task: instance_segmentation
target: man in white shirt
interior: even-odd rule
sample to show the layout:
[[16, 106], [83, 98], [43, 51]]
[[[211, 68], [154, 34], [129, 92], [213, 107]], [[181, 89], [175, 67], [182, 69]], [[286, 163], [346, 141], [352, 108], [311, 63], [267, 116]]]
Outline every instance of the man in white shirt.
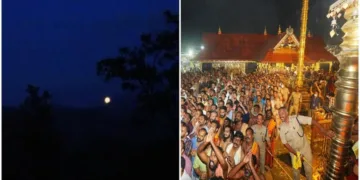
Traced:
[[184, 169], [185, 167], [185, 160], [182, 156], [181, 158], [181, 180], [191, 180], [191, 178]]

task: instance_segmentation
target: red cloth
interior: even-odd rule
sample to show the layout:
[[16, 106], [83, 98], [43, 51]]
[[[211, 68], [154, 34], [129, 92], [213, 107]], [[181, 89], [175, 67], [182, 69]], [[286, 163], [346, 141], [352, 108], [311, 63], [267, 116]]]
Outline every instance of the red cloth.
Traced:
[[347, 179], [348, 180], [358, 180], [358, 176], [356, 176], [353, 172], [351, 175], [346, 177]]
[[220, 141], [219, 135], [215, 135], [213, 139], [214, 143], [214, 144], [218, 145]]
[[[358, 180], [358, 176], [354, 174], [353, 170], [352, 173], [348, 176], [345, 178], [348, 180]], [[356, 165], [358, 165], [358, 161], [356, 161]]]
[[[267, 165], [271, 168], [273, 167], [273, 163], [274, 159], [273, 158], [267, 150], [266, 149], [265, 164]], [[272, 154], [274, 154], [275, 145], [275, 141], [271, 141], [270, 143], [271, 147], [268, 149], [270, 149]]]

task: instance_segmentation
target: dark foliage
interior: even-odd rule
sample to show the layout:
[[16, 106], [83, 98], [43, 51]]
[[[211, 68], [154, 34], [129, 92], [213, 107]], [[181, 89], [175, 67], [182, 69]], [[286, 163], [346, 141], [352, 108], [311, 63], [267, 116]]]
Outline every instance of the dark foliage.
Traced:
[[[173, 136], [166, 135], [162, 140], [157, 140], [155, 136], [153, 141], [146, 144], [138, 141], [147, 136], [152, 136], [147, 132], [142, 132], [145, 128], [129, 128], [117, 123], [119, 119], [128, 119], [127, 115], [117, 116], [109, 115], [110, 108], [101, 109], [73, 110], [60, 110], [56, 114], [51, 104], [51, 94], [45, 90], [42, 94], [37, 86], [29, 85], [27, 89], [28, 96], [18, 109], [3, 109], [3, 180], [87, 180], [144, 179], [152, 178], [159, 179], [176, 179], [178, 174], [178, 142], [173, 138], [178, 136], [177, 121], [168, 123], [174, 128]], [[121, 48], [117, 58], [101, 60], [98, 64], [98, 73], [107, 80], [114, 78], [121, 78], [124, 89], [135, 90], [139, 91], [139, 107], [141, 112], [153, 112], [161, 110], [159, 114], [152, 114], [153, 118], [157, 117], [156, 121], [160, 120], [169, 122], [169, 119], [177, 120], [178, 74], [178, 16], [166, 11], [167, 24], [175, 26], [156, 35], [146, 34], [141, 35], [142, 46], [133, 48]], [[104, 130], [110, 131], [106, 123], [111, 123], [116, 132], [105, 135], [94, 131], [104, 126]], [[74, 131], [69, 134], [60, 134], [54, 127], [54, 120], [67, 131]], [[84, 138], [77, 142], [68, 140], [77, 137], [74, 133], [83, 133]], [[74, 147], [68, 147], [71, 142], [81, 144]], [[73, 127], [75, 123], [80, 123], [81, 130]], [[78, 121], [69, 123], [68, 119]]]
[[[96, 126], [103, 126], [110, 120], [115, 120], [120, 118], [102, 116], [97, 119], [96, 114], [108, 114], [106, 110], [102, 109], [85, 109], [81, 110], [73, 109], [53, 109], [51, 105], [44, 102], [49, 102], [49, 96], [39, 96], [39, 88], [33, 86], [29, 86], [29, 95], [24, 102], [19, 108], [3, 108], [3, 180], [36, 180], [40, 179], [63, 180], [104, 180], [119, 179], [123, 178], [128, 179], [143, 179], [142, 176], [149, 178], [155, 172], [166, 172], [172, 174], [171, 176], [177, 177], [178, 170], [177, 165], [178, 142], [171, 137], [160, 140], [154, 140], [146, 144], [141, 143], [137, 140], [150, 135], [142, 133], [140, 129], [133, 130], [117, 125], [118, 133], [106, 135], [102, 135], [93, 131], [89, 124], [90, 123]], [[66, 126], [75, 126], [67, 121], [67, 119], [81, 121], [81, 127], [91, 134], [85, 134], [85, 138], [81, 140], [81, 146], [69, 147], [69, 144], [63, 134], [59, 136], [53, 125], [52, 120], [65, 121]], [[156, 179], [170, 179], [166, 175]], [[162, 163], [158, 166], [157, 162], [166, 162], [166, 168]], [[83, 133], [80, 130], [76, 133]], [[69, 127], [70, 130], [75, 127]]]
[[[157, 112], [164, 113], [177, 114], [177, 99], [179, 79], [178, 78], [178, 65], [179, 67], [178, 56], [179, 52], [178, 15], [174, 15], [168, 11], [164, 12], [169, 28], [155, 35], [151, 34], [141, 34], [141, 44], [139, 47], [127, 48], [129, 47], [120, 48], [118, 57], [101, 60], [97, 65], [97, 71], [98, 75], [104, 77], [105, 80], [108, 81], [114, 78], [120, 78], [122, 81], [122, 85], [123, 89], [132, 91], [139, 90], [138, 103], [139, 110], [146, 116], [155, 119]], [[142, 119], [141, 123], [148, 122], [150, 121], [140, 117], [137, 119]]]
[[55, 171], [58, 169], [57, 164], [52, 162], [57, 161], [61, 144], [58, 135], [54, 129], [52, 123], [52, 115], [50, 102], [51, 94], [47, 91], [45, 91], [39, 96], [39, 87], [28, 85], [26, 91], [28, 95], [24, 102], [21, 104], [19, 109], [15, 112], [18, 118], [12, 116], [12, 120], [5, 117], [4, 122], [5, 137], [3, 138], [4, 150], [4, 164], [9, 164], [9, 166], [4, 166], [4, 178], [15, 177], [22, 176], [23, 179], [35, 179], [39, 177], [54, 179], [53, 175], [59, 173]]

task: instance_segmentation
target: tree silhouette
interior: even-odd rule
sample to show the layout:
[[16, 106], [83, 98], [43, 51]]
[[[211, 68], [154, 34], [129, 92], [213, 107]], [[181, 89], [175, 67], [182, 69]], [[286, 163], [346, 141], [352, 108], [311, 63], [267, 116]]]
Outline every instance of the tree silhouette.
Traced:
[[53, 179], [57, 179], [60, 177], [54, 177], [56, 169], [57, 163], [54, 162], [57, 157], [59, 153], [60, 147], [60, 142], [57, 134], [52, 124], [52, 110], [50, 102], [51, 98], [51, 94], [47, 91], [45, 91], [40, 95], [40, 88], [33, 85], [28, 85], [26, 91], [28, 95], [24, 101], [20, 106], [20, 111], [23, 117], [25, 127], [23, 132], [24, 140], [24, 150], [28, 155], [29, 159], [28, 160], [32, 165], [28, 167], [31, 173], [30, 176], [35, 177], [33, 178], [45, 177]]
[[[126, 90], [138, 91], [138, 106], [144, 113], [147, 112], [154, 120], [156, 112], [167, 113], [174, 114], [177, 110], [178, 78], [178, 64], [179, 66], [178, 57], [179, 52], [178, 49], [179, 38], [178, 29], [178, 15], [174, 15], [169, 11], [165, 11], [164, 15], [165, 15], [168, 28], [157, 34], [146, 33], [141, 35], [141, 46], [132, 48], [126, 47], [120, 48], [118, 57], [101, 60], [97, 64], [97, 75], [104, 77], [105, 81], [108, 81], [114, 78], [120, 78], [122, 81], [122, 88]], [[141, 123], [145, 122], [145, 118], [139, 118], [142, 119]]]
[[50, 115], [51, 104], [50, 106], [51, 95], [48, 91], [44, 91], [42, 95], [40, 97], [39, 92], [40, 88], [33, 85], [29, 84], [26, 90], [28, 94], [23, 104], [21, 104], [21, 108], [25, 113], [28, 116], [39, 118], [37, 116]]

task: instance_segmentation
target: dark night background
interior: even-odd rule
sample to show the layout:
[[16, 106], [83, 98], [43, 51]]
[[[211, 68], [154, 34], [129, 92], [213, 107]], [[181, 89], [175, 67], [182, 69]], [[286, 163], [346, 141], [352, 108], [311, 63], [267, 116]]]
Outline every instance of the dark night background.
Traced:
[[[46, 1], [42, 0], [28, 1], [24, 0], [16, 1], [5, 0], [3, 4], [3, 58], [3, 112], [2, 117], [3, 137], [3, 178], [15, 180], [73, 180], [139, 179], [143, 176], [148, 178], [157, 175], [156, 179], [172, 179], [178, 177], [178, 42], [178, 1], [173, 0], [147, 1], [140, 0], [130, 1], [104, 0], [106, 1], [62, 0]], [[111, 96], [112, 102], [108, 105], [103, 105], [104, 96]], [[155, 63], [155, 57], [162, 59]], [[171, 13], [163, 14], [168, 9]], [[136, 67], [131, 69], [125, 67]]]
[[142, 0], [127, 1], [109, 0], [100, 1], [88, 0], [55, 0], [51, 1], [41, 0], [30, 1], [24, 0], [17, 1], [3, 0], [3, 7], [3, 75], [3, 106], [17, 106], [25, 97], [24, 90], [27, 83], [33, 83], [51, 92], [56, 103], [60, 105], [78, 107], [90, 107], [102, 105], [104, 96], [108, 95], [123, 101], [123, 92], [119, 91], [118, 82], [104, 83], [96, 74], [96, 62], [101, 59], [117, 55], [118, 49], [123, 46], [132, 46], [140, 44], [139, 35], [144, 32], [157, 32], [165, 27], [164, 18], [162, 12], [167, 9], [178, 12], [178, 1], [173, 0], [169, 1], [161, 0], [156, 3]]
[[[167, 16], [170, 23], [166, 23], [166, 19], [163, 12], [168, 9], [174, 14], [178, 14], [179, 2], [174, 0], [147, 1], [141, 0], [129, 1], [107, 0], [103, 1], [81, 0], [52, 0], [16, 1], [4, 0], [3, 5], [2, 33], [3, 41], [3, 96], [2, 132], [3, 148], [3, 178], [14, 180], [76, 180], [139, 179], [143, 176], [158, 179], [172, 179], [178, 176], [178, 120], [178, 33], [172, 16]], [[290, 25], [298, 32], [301, 4], [301, 0], [256, 0], [248, 1], [230, 0], [224, 1], [204, 0], [198, 1], [182, 0], [182, 48], [200, 47], [201, 32], [216, 32], [220, 24], [223, 33], [262, 33], [266, 25], [269, 33], [276, 33], [280, 23], [283, 30]], [[329, 20], [325, 17], [332, 0], [310, 0], [311, 6], [308, 26], [313, 34], [328, 37], [330, 26]], [[104, 96], [110, 96], [113, 103], [105, 106], [103, 102]], [[156, 37], [151, 37], [140, 33], [150, 33]], [[134, 71], [125, 67], [136, 67]], [[159, 55], [161, 60], [154, 60]], [[141, 48], [133, 50], [134, 46]]]
[[[181, 3], [181, 33], [182, 51], [188, 52], [188, 49], [197, 48], [201, 47], [201, 34], [205, 32], [213, 33], [217, 33], [219, 25], [223, 33], [263, 33], [266, 25], [268, 34], [276, 34], [280, 24], [283, 32], [289, 25], [294, 28], [295, 34], [299, 35], [300, 25], [300, 17], [302, 4], [302, 0], [258, 0], [244, 1], [234, 0], [220, 1], [216, 0], [196, 1], [183, 0]], [[309, 0], [309, 7], [308, 28], [313, 35], [322, 36], [327, 44], [338, 43], [329, 37], [330, 27], [330, 20], [326, 18], [330, 5], [336, 0]]]

